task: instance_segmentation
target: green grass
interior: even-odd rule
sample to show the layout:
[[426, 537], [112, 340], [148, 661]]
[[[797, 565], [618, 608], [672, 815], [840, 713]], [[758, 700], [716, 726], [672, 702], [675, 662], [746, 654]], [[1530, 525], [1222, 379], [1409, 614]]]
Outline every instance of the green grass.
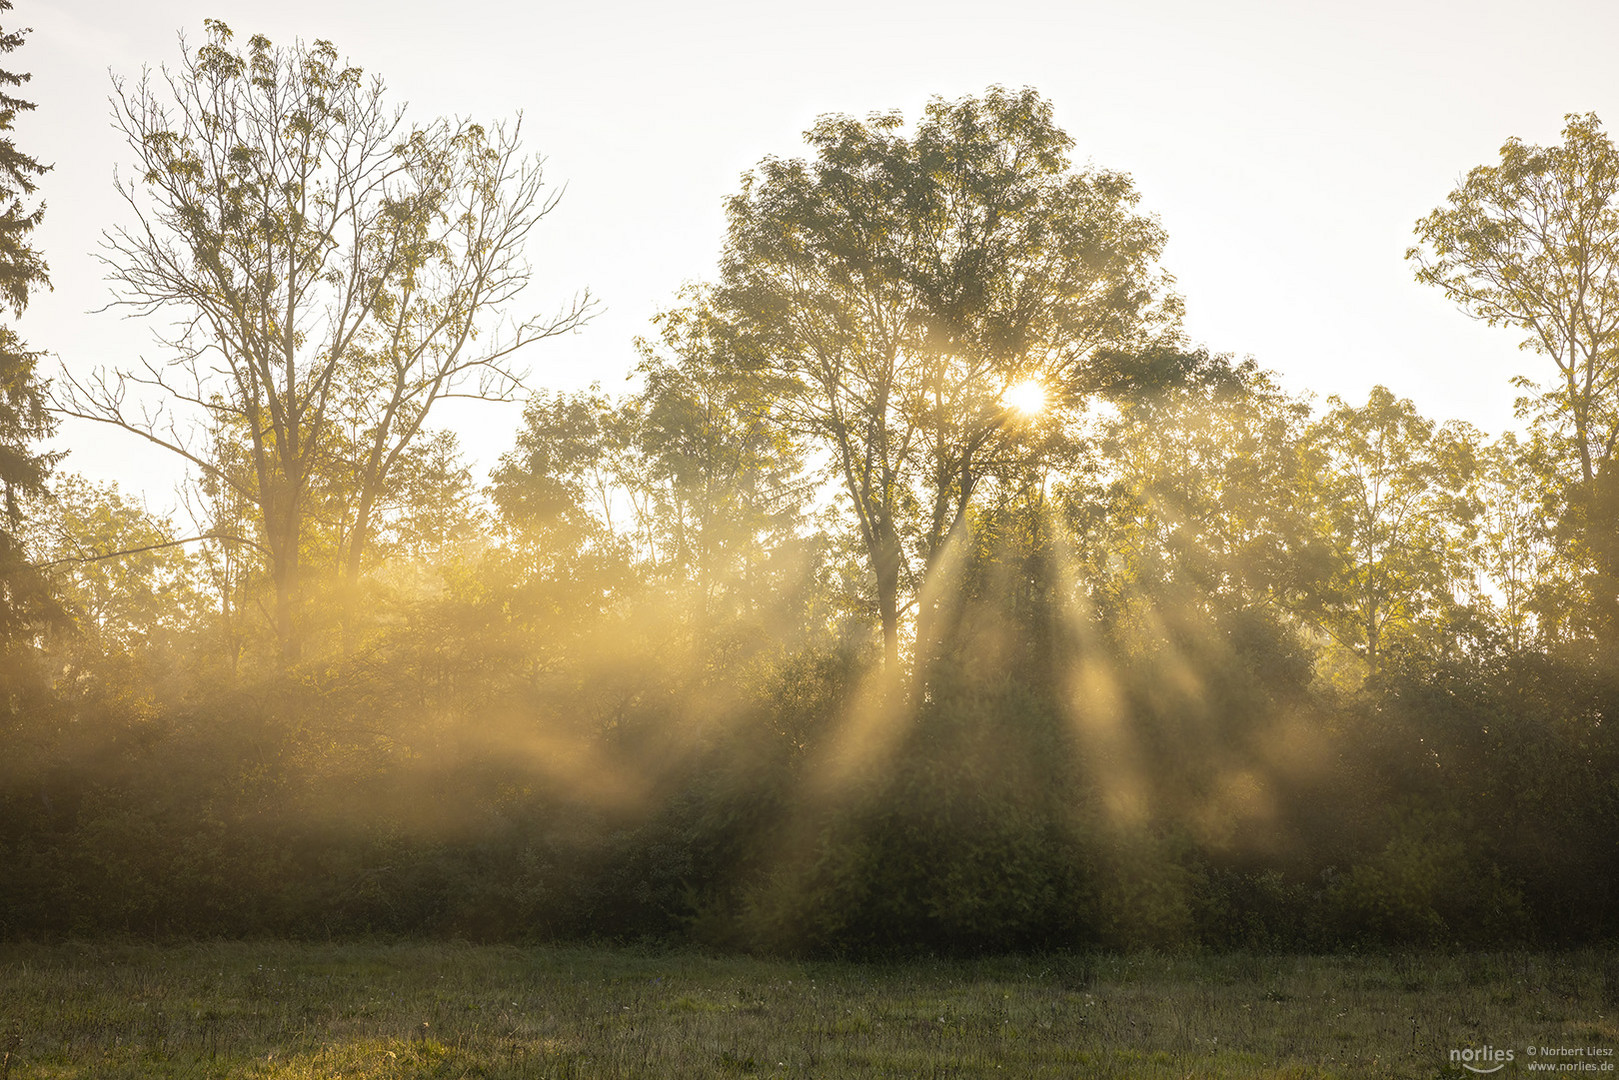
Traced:
[[1502, 1075], [1522, 1075], [1525, 1046], [1613, 1047], [1619, 1042], [1619, 968], [1613, 953], [1287, 957], [1237, 955], [1020, 958], [879, 965], [777, 961], [618, 949], [464, 947], [439, 944], [349, 944], [217, 943], [166, 947], [98, 944], [0, 946], [0, 1055], [3, 1080], [52, 1077], [879, 1077], [1470, 1077], [1448, 1061], [1449, 1049], [1488, 1044], [1517, 1050], [1517, 1060]]

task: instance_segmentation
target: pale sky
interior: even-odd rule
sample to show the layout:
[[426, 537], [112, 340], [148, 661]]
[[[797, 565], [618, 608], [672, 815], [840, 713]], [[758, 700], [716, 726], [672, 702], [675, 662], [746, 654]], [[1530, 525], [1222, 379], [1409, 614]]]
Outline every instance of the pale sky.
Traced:
[[[36, 298], [21, 325], [25, 338], [75, 372], [161, 357], [146, 325], [115, 313], [89, 314], [109, 297], [94, 251], [102, 228], [127, 219], [112, 189], [113, 168], [131, 157], [109, 126], [109, 71], [126, 76], [179, 59], [178, 31], [200, 41], [204, 16], [280, 42], [329, 38], [350, 61], [386, 78], [391, 97], [420, 119], [451, 113], [488, 121], [524, 111], [527, 146], [547, 156], [547, 176], [567, 192], [530, 247], [536, 272], [526, 305], [547, 312], [587, 286], [607, 307], [581, 334], [535, 346], [527, 358], [534, 388], [622, 387], [636, 359], [631, 341], [685, 281], [711, 277], [723, 239], [722, 201], [761, 157], [801, 154], [801, 133], [822, 113], [918, 112], [928, 97], [976, 94], [993, 84], [1037, 87], [1075, 142], [1076, 161], [1127, 172], [1170, 236], [1162, 266], [1176, 277], [1193, 342], [1258, 360], [1293, 391], [1360, 399], [1381, 382], [1436, 419], [1463, 418], [1495, 433], [1512, 423], [1512, 374], [1544, 375], [1544, 359], [1517, 351], [1515, 334], [1475, 324], [1414, 277], [1403, 257], [1416, 219], [1440, 204], [1471, 166], [1495, 161], [1505, 138], [1557, 142], [1564, 113], [1593, 111], [1619, 125], [1619, 5], [1606, 2], [1516, 3], [1080, 2], [926, 3], [856, 0], [802, 6], [733, 2], [548, 4], [524, 0], [280, 0], [272, 5], [230, 0], [17, 0], [0, 25], [35, 28], [3, 66], [34, 74], [24, 93], [39, 105], [17, 125], [18, 147], [56, 166], [43, 183], [48, 217], [35, 235], [50, 264], [56, 291]], [[155, 510], [171, 506], [179, 468], [129, 435], [76, 422], [61, 429], [67, 468], [146, 492]], [[461, 403], [441, 415], [483, 470], [510, 446], [520, 408]]]

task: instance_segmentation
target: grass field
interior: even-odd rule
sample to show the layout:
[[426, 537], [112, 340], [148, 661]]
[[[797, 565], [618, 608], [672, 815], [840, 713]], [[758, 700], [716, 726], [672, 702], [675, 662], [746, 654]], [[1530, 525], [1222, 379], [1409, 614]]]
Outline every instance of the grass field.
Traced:
[[1290, 957], [1236, 955], [1021, 958], [884, 965], [794, 962], [615, 949], [466, 947], [437, 944], [343, 944], [219, 943], [167, 947], [96, 944], [0, 947], [0, 1078], [45, 1077], [935, 1077], [1472, 1077], [1450, 1059], [1450, 1050], [1486, 1046], [1515, 1052], [1499, 1076], [1521, 1076], [1551, 1048], [1580, 1051], [1555, 1060], [1593, 1065], [1583, 1075], [1611, 1074], [1619, 1041], [1619, 960], [1611, 953]]

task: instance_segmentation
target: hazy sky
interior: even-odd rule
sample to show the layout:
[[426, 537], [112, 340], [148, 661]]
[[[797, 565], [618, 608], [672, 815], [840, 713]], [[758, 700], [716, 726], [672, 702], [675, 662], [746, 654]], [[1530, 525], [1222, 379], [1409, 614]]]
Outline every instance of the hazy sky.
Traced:
[[[928, 97], [975, 94], [992, 84], [1037, 87], [1076, 142], [1076, 160], [1129, 172], [1170, 238], [1163, 261], [1186, 300], [1189, 336], [1215, 350], [1253, 356], [1293, 390], [1360, 398], [1381, 381], [1434, 418], [1463, 417], [1493, 432], [1511, 423], [1511, 374], [1542, 374], [1544, 360], [1517, 351], [1514, 333], [1476, 325], [1413, 277], [1403, 257], [1415, 219], [1440, 204], [1469, 167], [1494, 160], [1506, 136], [1556, 142], [1564, 113], [1593, 111], [1619, 124], [1618, 4], [1594, 2], [1522, 3], [1077, 2], [921, 3], [863, 0], [796, 6], [765, 3], [542, 3], [531, 0], [278, 0], [274, 5], [230, 0], [18, 0], [0, 24], [36, 30], [4, 66], [34, 73], [26, 92], [39, 106], [17, 126], [18, 146], [56, 166], [43, 185], [50, 209], [36, 236], [51, 265], [56, 290], [35, 300], [22, 325], [26, 338], [76, 372], [160, 356], [145, 325], [114, 313], [88, 314], [108, 297], [94, 253], [100, 230], [125, 218], [112, 189], [113, 167], [130, 156], [108, 125], [109, 71], [126, 76], [179, 58], [178, 31], [200, 40], [204, 16], [278, 40], [329, 38], [353, 62], [386, 78], [392, 98], [421, 118], [450, 113], [491, 120], [523, 110], [528, 146], [548, 156], [548, 177], [568, 190], [530, 250], [537, 269], [528, 304], [549, 311], [587, 285], [607, 309], [580, 335], [535, 346], [528, 358], [534, 387], [620, 386], [635, 361], [631, 341], [685, 281], [710, 276], [723, 238], [722, 200], [762, 156], [799, 154], [802, 133], [820, 113], [902, 109], [913, 118]], [[148, 491], [155, 509], [170, 505], [177, 468], [127, 435], [74, 423], [60, 433], [68, 468]], [[519, 409], [466, 403], [443, 415], [484, 468], [510, 445]]]

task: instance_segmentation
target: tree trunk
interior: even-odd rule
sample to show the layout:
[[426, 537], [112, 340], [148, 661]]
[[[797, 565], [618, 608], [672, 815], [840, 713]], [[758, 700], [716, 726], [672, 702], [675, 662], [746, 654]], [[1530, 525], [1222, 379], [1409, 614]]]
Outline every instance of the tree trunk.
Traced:
[[897, 673], [899, 665], [899, 617], [898, 600], [902, 554], [898, 537], [894, 532], [891, 521], [883, 520], [878, 523], [875, 547], [871, 554], [876, 583], [878, 604], [884, 643], [884, 667], [891, 674]]
[[275, 590], [275, 604], [274, 621], [283, 666], [292, 666], [302, 658], [302, 645], [297, 616], [298, 591], [297, 578], [299, 569], [296, 545], [292, 545], [290, 551], [285, 544], [277, 544], [272, 561], [272, 572]]
[[300, 550], [301, 528], [297, 499], [284, 492], [279, 497], [268, 500], [264, 517], [266, 545], [269, 549], [271, 574], [275, 593], [274, 622], [282, 665], [290, 667], [302, 658], [302, 647], [299, 606], [301, 598], [300, 577]]
[[345, 574], [351, 586], [358, 582], [363, 565], [364, 551], [369, 542], [370, 525], [373, 503], [368, 493], [361, 499], [354, 526], [350, 532], [349, 544], [346, 559]]

